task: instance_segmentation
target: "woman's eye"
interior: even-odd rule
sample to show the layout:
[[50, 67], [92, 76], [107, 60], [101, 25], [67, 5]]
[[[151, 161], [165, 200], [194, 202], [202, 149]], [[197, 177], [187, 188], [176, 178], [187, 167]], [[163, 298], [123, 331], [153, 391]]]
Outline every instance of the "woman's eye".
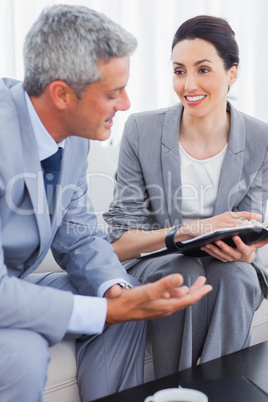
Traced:
[[208, 73], [210, 70], [208, 68], [204, 67], [202, 68], [200, 68], [199, 71], [204, 74]]
[[184, 71], [180, 70], [176, 70], [175, 69], [174, 74], [179, 76], [184, 74]]

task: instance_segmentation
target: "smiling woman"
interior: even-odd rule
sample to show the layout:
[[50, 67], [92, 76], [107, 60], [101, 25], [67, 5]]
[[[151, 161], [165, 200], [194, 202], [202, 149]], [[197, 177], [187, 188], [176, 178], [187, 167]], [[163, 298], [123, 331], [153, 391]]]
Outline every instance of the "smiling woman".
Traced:
[[213, 157], [223, 150], [228, 142], [230, 127], [230, 114], [226, 112], [227, 94], [231, 86], [235, 83], [238, 74], [239, 52], [237, 44], [234, 37], [234, 33], [229, 25], [225, 20], [200, 16], [187, 21], [177, 30], [172, 43], [172, 54], [174, 75], [173, 82], [174, 89], [184, 108], [180, 128], [180, 146], [192, 157], [203, 160]]
[[252, 316], [262, 300], [268, 295], [267, 276], [256, 249], [266, 243], [248, 246], [238, 237], [233, 238], [236, 247], [230, 247], [222, 241], [202, 247], [206, 256], [198, 259], [177, 253], [157, 257], [153, 254], [145, 259], [136, 259], [143, 253], [150, 253], [165, 246], [166, 234], [174, 229], [175, 243], [221, 228], [235, 227], [240, 218], [260, 220], [264, 216], [268, 194], [268, 125], [238, 111], [227, 99], [228, 91], [237, 79], [239, 55], [234, 33], [229, 24], [223, 18], [201, 15], [189, 19], [178, 28], [172, 43], [173, 87], [181, 103], [163, 109], [133, 114], [126, 123], [120, 150], [114, 199], [104, 216], [109, 226], [110, 239], [115, 250], [128, 272], [143, 283], [153, 282], [163, 276], [176, 272], [182, 273], [186, 285], [192, 283], [198, 275], [204, 275], [213, 289], [204, 302], [189, 308], [185, 312], [150, 322], [155, 375], [160, 377], [196, 364], [199, 359], [201, 363], [249, 346]]

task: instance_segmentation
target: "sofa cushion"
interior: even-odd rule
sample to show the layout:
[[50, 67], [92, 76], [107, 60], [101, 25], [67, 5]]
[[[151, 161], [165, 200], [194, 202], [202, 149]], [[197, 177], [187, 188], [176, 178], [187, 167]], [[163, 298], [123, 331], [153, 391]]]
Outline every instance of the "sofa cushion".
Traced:
[[44, 392], [44, 402], [59, 402], [63, 401], [80, 402], [80, 400], [76, 377], [77, 373], [75, 354], [75, 340], [66, 340], [50, 348], [50, 352], [51, 360], [49, 364], [47, 381]]

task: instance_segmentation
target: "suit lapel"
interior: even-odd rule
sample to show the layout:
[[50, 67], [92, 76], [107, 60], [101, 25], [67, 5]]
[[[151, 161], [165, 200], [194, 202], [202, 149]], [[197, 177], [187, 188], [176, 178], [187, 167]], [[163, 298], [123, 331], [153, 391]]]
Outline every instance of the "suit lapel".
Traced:
[[51, 228], [43, 180], [43, 175], [40, 163], [35, 139], [26, 104], [24, 92], [22, 84], [18, 84], [11, 89], [12, 96], [18, 112], [22, 147], [23, 147], [22, 151], [24, 155], [24, 164], [25, 182], [33, 207], [33, 213], [37, 222], [40, 238], [40, 243], [39, 254], [48, 243], [51, 236]]
[[231, 210], [235, 204], [235, 200], [236, 194], [239, 188], [243, 187], [243, 182], [240, 181], [242, 168], [243, 168], [243, 161], [245, 145], [245, 124], [243, 118], [234, 108], [230, 106], [230, 114], [231, 120], [230, 133], [227, 151], [222, 168], [217, 198], [214, 209], [214, 215], [219, 214], [228, 210]]
[[181, 194], [181, 177], [180, 162], [178, 142], [179, 136], [179, 131], [182, 109], [182, 105], [178, 105], [169, 109], [165, 116], [163, 127], [163, 131], [161, 148], [162, 170], [167, 213], [170, 221], [170, 226], [179, 222], [182, 220], [180, 204]]

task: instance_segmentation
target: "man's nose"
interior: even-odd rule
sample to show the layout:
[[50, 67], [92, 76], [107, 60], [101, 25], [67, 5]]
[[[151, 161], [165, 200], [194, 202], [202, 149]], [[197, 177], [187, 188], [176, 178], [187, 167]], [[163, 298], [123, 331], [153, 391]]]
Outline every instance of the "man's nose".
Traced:
[[116, 110], [125, 111], [129, 109], [130, 107], [130, 101], [126, 91], [126, 89], [123, 89], [120, 94], [120, 96], [116, 104]]

